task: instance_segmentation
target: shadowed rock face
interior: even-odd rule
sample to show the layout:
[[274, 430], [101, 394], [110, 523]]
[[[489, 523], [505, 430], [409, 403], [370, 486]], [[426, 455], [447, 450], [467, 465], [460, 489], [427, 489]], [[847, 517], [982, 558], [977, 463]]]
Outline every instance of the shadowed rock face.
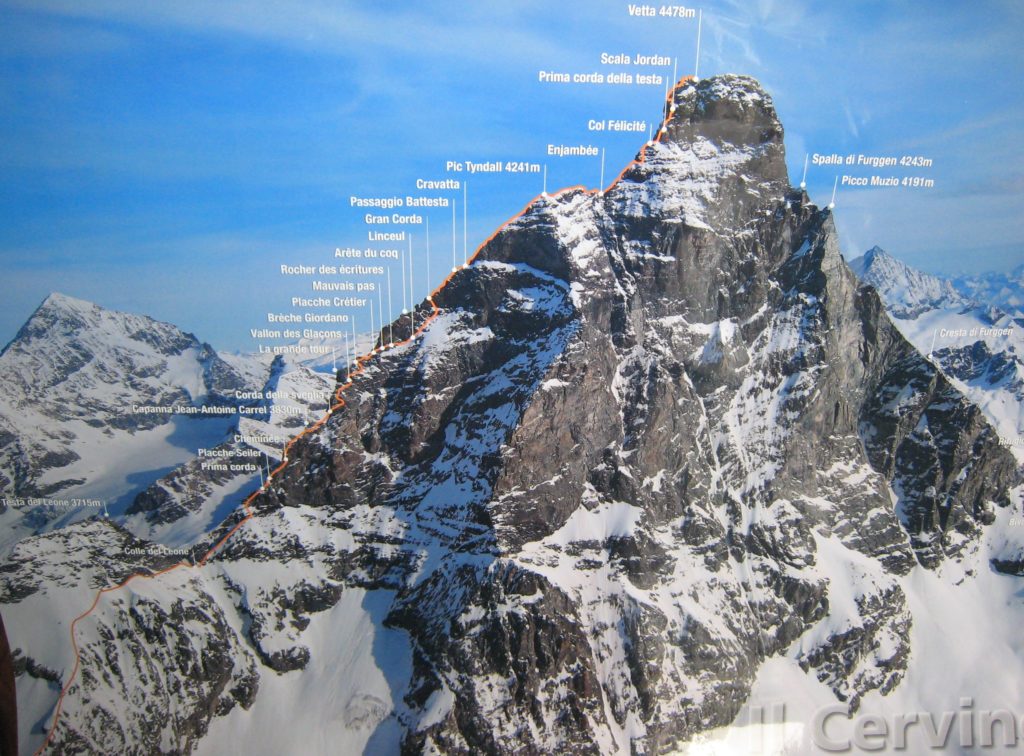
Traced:
[[[292, 448], [284, 473], [254, 503], [255, 517], [235, 534], [189, 591], [221, 591], [244, 622], [226, 623], [225, 634], [241, 633], [263, 674], [305, 675], [326, 650], [303, 635], [312, 618], [356, 594], [378, 613], [378, 627], [407, 637], [411, 662], [369, 744], [396, 723], [406, 753], [660, 753], [709, 728], [733, 721], [764, 659], [800, 643], [797, 661], [855, 709], [865, 692], [897, 687], [906, 669], [911, 617], [899, 579], [918, 563], [930, 567], [968, 555], [1017, 472], [982, 416], [893, 329], [872, 289], [860, 288], [841, 257], [832, 218], [788, 186], [781, 127], [770, 97], [749, 77], [719, 76], [677, 89], [666, 135], [604, 195], [576, 190], [539, 200], [498, 234], [434, 300], [441, 311], [413, 343], [380, 353], [345, 393], [346, 406]], [[71, 709], [61, 737], [86, 730], [90, 708]], [[249, 667], [238, 664], [217, 679], [249, 681]], [[394, 323], [396, 340], [409, 335], [410, 318]], [[415, 314], [419, 324], [432, 310], [423, 303]]]
[[[909, 613], [896, 577], [918, 562], [930, 567], [970, 550], [992, 507], [1004, 502], [1015, 468], [980, 415], [889, 324], [873, 291], [861, 288], [841, 258], [832, 218], [787, 185], [782, 134], [771, 100], [752, 80], [728, 75], [678, 89], [666, 136], [604, 196], [577, 190], [539, 201], [497, 235], [436, 299], [442, 313], [418, 343], [381, 357], [356, 386], [324, 436], [301, 446], [273, 505], [378, 506], [431, 533], [427, 541], [405, 535], [384, 562], [372, 546], [338, 572], [342, 581], [367, 575], [397, 591], [388, 621], [413, 636], [417, 655], [408, 718], [440, 691], [453, 700], [443, 721], [409, 729], [405, 748], [465, 752], [607, 752], [616, 743], [652, 753], [735, 716], [762, 659], [781, 650], [829, 612], [829, 582], [813, 570], [822, 540], [840, 554], [869, 556], [874, 566], [847, 629], [807, 650], [803, 664], [855, 707], [864, 691], [898, 685], [906, 665]], [[885, 638], [896, 650], [881, 661], [870, 654]]]

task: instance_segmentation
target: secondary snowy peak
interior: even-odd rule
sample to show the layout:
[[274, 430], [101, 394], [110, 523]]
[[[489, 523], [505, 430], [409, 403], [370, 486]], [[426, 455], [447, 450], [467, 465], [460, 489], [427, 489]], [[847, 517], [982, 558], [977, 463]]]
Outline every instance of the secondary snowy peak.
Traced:
[[914, 318], [926, 311], [939, 308], [966, 307], [972, 304], [955, 289], [948, 280], [915, 269], [890, 255], [876, 245], [866, 253], [850, 262], [850, 267], [862, 282], [873, 286], [878, 292], [891, 314], [898, 318]]
[[238, 404], [237, 392], [260, 389], [269, 367], [251, 359], [221, 358], [213, 348], [170, 324], [140, 315], [114, 311], [57, 292], [47, 297], [0, 354], [0, 371], [7, 387], [0, 401], [0, 490], [22, 496], [48, 494], [89, 481], [102, 466], [94, 457], [117, 436], [149, 430], [170, 422], [170, 414], [146, 409], [205, 404], [214, 406]]
[[91, 302], [64, 294], [60, 292], [51, 292], [40, 305], [39, 310], [62, 310], [68, 312], [76, 312], [84, 314], [94, 314], [102, 308]]
[[[5, 395], [11, 402], [47, 400], [54, 386], [65, 382], [73, 375], [82, 379], [88, 374], [99, 397], [103, 384], [112, 387], [132, 379], [145, 383], [149, 376], [178, 388], [186, 401], [201, 400], [211, 394], [226, 392], [244, 385], [233, 369], [219, 358], [210, 346], [172, 325], [144, 316], [114, 311], [55, 292], [46, 298], [0, 355], [0, 366], [7, 381], [16, 390]], [[167, 368], [179, 368], [169, 375], [154, 376], [162, 362]], [[135, 369], [136, 375], [128, 376], [129, 369]]]

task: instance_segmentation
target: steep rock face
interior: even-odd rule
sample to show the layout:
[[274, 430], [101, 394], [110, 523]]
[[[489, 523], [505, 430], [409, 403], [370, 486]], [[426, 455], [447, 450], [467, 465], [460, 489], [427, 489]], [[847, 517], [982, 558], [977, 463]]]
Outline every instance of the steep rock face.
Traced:
[[[876, 465], [886, 468], [900, 455], [911, 455], [915, 461], [893, 484], [898, 491], [911, 493], [901, 502], [901, 513], [922, 555], [935, 550], [934, 532], [947, 532], [947, 548], [974, 543], [977, 522], [992, 522], [995, 513], [968, 487], [948, 476], [951, 471], [962, 469], [974, 452], [973, 445], [978, 434], [988, 434], [976, 411], [966, 412], [957, 401], [921, 412], [919, 402], [922, 391], [957, 398], [959, 391], [969, 398], [1000, 436], [1002, 442], [1021, 460], [1021, 434], [1024, 427], [1024, 333], [1018, 319], [991, 305], [979, 305], [955, 293], [949, 281], [917, 271], [876, 248], [850, 264], [863, 281], [876, 289], [900, 332], [938, 367], [947, 382], [932, 383], [931, 372], [903, 364], [891, 389], [876, 397], [873, 410], [879, 422], [896, 430], [898, 444], [878, 443], [871, 432], [864, 441]], [[991, 559], [997, 570], [1009, 562], [997, 553]], [[908, 380], [919, 389], [917, 393], [905, 391], [901, 385]], [[938, 560], [938, 554], [926, 558], [933, 566]], [[962, 415], [951, 423], [950, 413]], [[920, 447], [922, 440], [931, 450]]]
[[[876, 248], [850, 264], [864, 282], [877, 290], [896, 326], [905, 337], [941, 369], [954, 385], [980, 407], [1007, 445], [1017, 448], [1024, 428], [1024, 328], [1019, 318], [983, 299], [971, 301], [959, 296], [927, 297], [928, 292], [949, 291], [952, 284], [947, 280], [921, 273]], [[911, 286], [906, 283], [927, 280], [929, 286]]]
[[[719, 76], [676, 89], [665, 132], [607, 193], [572, 190], [538, 200], [502, 229], [433, 300], [439, 311], [419, 336], [368, 359], [326, 424], [290, 446], [282, 472], [254, 501], [251, 519], [235, 514], [203, 546], [233, 533], [205, 568], [172, 573], [185, 601], [214, 603], [225, 615], [222, 631], [243, 659], [258, 659], [260, 681], [301, 678], [314, 688], [337, 644], [350, 644], [386, 672], [387, 682], [337, 694], [339, 677], [313, 703], [324, 728], [341, 721], [351, 751], [397, 742], [406, 753], [659, 753], [736, 716], [765, 658], [786, 651], [853, 709], [867, 692], [898, 687], [906, 670], [912, 617], [901, 579], [910, 571], [970, 558], [983, 528], [1016, 479], [1015, 465], [981, 415], [894, 329], [873, 289], [861, 287], [841, 257], [832, 218], [787, 184], [781, 128], [769, 96], [749, 77]], [[102, 752], [94, 724], [112, 708], [95, 695], [86, 703], [76, 690], [56, 731], [56, 741]], [[79, 639], [91, 669], [119, 610], [107, 597], [90, 620], [98, 628]], [[434, 311], [424, 303], [389, 329], [402, 341]], [[21, 603], [24, 567], [3, 574], [4, 602]], [[56, 534], [26, 541], [18, 555], [43, 548]], [[376, 645], [389, 632], [405, 640], [399, 650]], [[171, 620], [179, 632], [206, 637], [203, 629]], [[239, 660], [229, 675], [247, 680], [247, 664]], [[174, 703], [195, 712], [201, 705], [173, 694]], [[339, 668], [370, 674], [352, 657]]]
[[[576, 190], [540, 200], [502, 230], [435, 300], [442, 313], [418, 340], [373, 360], [324, 432], [301, 444], [266, 506], [328, 508], [360, 534], [361, 548], [344, 556], [337, 579], [397, 591], [388, 621], [411, 635], [417, 657], [410, 688], [408, 749], [601, 751], [628, 747], [655, 752], [734, 715], [762, 659], [787, 647], [827, 614], [850, 630], [807, 640], [806, 661], [852, 706], [866, 690], [896, 686], [905, 664], [908, 609], [895, 579], [919, 562], [930, 567], [969, 548], [1015, 476], [1014, 465], [982, 418], [891, 326], [873, 292], [861, 289], [842, 259], [830, 216], [787, 187], [781, 127], [768, 97], [748, 78], [720, 77], [677, 90], [666, 135], [603, 196]], [[832, 562], [868, 557], [875, 568], [860, 574], [851, 606], [829, 606], [829, 584], [815, 568], [824, 539]], [[590, 633], [569, 655], [522, 644], [523, 627], [569, 639]], [[420, 727], [417, 710], [438, 694], [451, 703], [444, 720]], [[514, 591], [505, 584], [512, 569], [525, 572]], [[512, 664], [512, 647], [527, 655], [527, 664]]]

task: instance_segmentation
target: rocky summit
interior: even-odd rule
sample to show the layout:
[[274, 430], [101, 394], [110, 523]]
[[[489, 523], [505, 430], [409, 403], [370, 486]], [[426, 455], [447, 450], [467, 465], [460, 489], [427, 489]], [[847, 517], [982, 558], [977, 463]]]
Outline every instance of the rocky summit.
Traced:
[[[983, 416], [892, 324], [873, 288], [861, 285], [843, 260], [832, 216], [788, 183], [781, 125], [770, 96], [751, 78], [726, 74], [675, 88], [663, 132], [606, 192], [570, 190], [538, 199], [505, 226], [429, 301], [385, 330], [399, 342], [429, 319], [419, 336], [369, 358], [325, 424], [298, 440], [248, 518], [202, 568], [185, 567], [107, 594], [77, 632], [82, 662], [51, 741], [55, 753], [218, 753], [249, 738], [269, 752], [662, 754], [736, 718], [766, 661], [781, 654], [853, 712], [869, 694], [889, 694], [903, 684], [913, 653], [912, 574], [962, 582], [988, 570], [986, 539], [1017, 495], [1018, 467]], [[97, 588], [123, 580], [132, 537], [115, 523], [93, 521], [19, 542], [0, 580], [15, 623], [34, 621], [36, 644], [16, 651], [38, 742], [74, 660], [65, 642], [69, 621], [88, 606]], [[243, 521], [241, 510], [209, 537], [208, 547]]]

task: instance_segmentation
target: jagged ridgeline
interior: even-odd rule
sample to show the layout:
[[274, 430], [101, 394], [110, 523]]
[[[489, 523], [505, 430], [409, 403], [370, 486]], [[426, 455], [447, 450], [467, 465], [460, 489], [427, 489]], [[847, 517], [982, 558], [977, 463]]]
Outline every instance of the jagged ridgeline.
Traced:
[[[262, 744], [279, 752], [462, 753], [661, 753], [737, 716], [765, 659], [783, 651], [854, 710], [867, 692], [899, 687], [911, 653], [907, 574], [960, 562], [971, 576], [986, 528], [1017, 483], [1016, 466], [980, 413], [893, 328], [872, 288], [861, 288], [842, 258], [831, 215], [788, 184], [781, 125], [770, 97], [751, 79], [729, 74], [676, 88], [665, 133], [606, 193], [572, 190], [538, 200], [499, 233], [433, 298], [439, 311], [420, 336], [369, 361], [327, 423], [292, 447], [286, 468], [254, 503], [255, 514], [207, 565], [109, 594], [77, 634], [83, 664], [53, 738], [54, 752], [210, 752], [260, 721]], [[5, 578], [5, 599], [37, 619], [40, 650], [57, 646], [70, 588], [83, 606], [119, 567], [103, 557], [129, 536], [111, 525], [92, 523], [20, 544]], [[55, 590], [39, 567], [58, 557], [67, 561], [57, 607]], [[41, 668], [71, 671], [66, 655], [46, 661], [31, 646], [22, 652]], [[105, 549], [57, 551], [57, 538], [80, 537]], [[426, 302], [415, 313], [419, 324], [434, 311]]]

